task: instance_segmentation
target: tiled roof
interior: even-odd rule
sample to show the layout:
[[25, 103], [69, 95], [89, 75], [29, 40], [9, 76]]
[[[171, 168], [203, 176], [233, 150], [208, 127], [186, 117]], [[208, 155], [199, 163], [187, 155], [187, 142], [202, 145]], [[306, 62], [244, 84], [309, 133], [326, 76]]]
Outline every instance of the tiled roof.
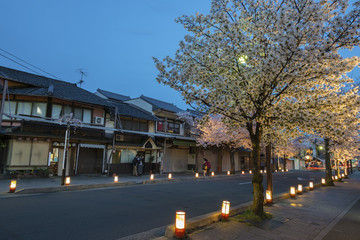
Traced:
[[111, 99], [119, 101], [124, 101], [132, 99], [128, 96], [123, 95], [107, 91], [101, 89], [97, 89], [97, 92], [101, 93], [103, 95], [109, 99]]
[[[76, 84], [66, 82], [45, 77], [21, 71], [0, 66], [0, 77], [10, 80], [26, 84], [31, 86], [24, 88], [16, 88], [9, 89], [10, 92], [16, 94], [22, 94], [36, 96], [51, 96], [55, 98], [71, 101], [75, 101], [80, 102], [93, 104], [103, 106], [110, 106], [107, 101], [92, 93], [76, 86]], [[50, 90], [52, 85], [53, 87], [52, 91]]]
[[[114, 107], [115, 109], [115, 106], [118, 107], [118, 114], [121, 116], [133, 117], [134, 118], [152, 121], [158, 121], [160, 120], [156, 117], [137, 107], [131, 104], [117, 102], [109, 101]], [[114, 109], [111, 111], [115, 111]], [[113, 114], [115, 113], [113, 112], [112, 112]]]
[[141, 95], [140, 98], [151, 104], [153, 106], [153, 110], [162, 109], [167, 111], [176, 113], [185, 111], [177, 107], [173, 104], [162, 101]]
[[186, 109], [187, 112], [191, 114], [191, 115], [195, 117], [200, 118], [205, 115], [204, 114], [204, 113], [201, 112], [196, 110], [190, 109]]

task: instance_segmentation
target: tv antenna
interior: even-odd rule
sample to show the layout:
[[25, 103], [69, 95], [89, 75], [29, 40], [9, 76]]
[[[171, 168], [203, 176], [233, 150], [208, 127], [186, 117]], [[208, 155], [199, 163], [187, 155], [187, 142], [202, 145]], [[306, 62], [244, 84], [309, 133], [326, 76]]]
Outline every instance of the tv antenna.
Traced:
[[79, 74], [80, 72], [81, 78], [77, 83], [79, 86], [80, 88], [81, 86], [84, 82], [83, 77], [85, 76], [86, 77], [87, 76], [87, 72], [86, 72], [82, 69], [78, 69]]

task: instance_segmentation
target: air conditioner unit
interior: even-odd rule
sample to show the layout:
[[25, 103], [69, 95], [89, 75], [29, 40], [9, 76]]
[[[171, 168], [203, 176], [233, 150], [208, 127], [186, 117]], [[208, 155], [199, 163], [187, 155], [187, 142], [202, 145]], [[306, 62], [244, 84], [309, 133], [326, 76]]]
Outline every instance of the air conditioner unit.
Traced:
[[124, 141], [124, 135], [118, 134], [115, 135], [115, 140], [119, 142], [120, 141]]
[[104, 118], [102, 117], [95, 117], [95, 122], [94, 123], [99, 125], [103, 125], [104, 123]]

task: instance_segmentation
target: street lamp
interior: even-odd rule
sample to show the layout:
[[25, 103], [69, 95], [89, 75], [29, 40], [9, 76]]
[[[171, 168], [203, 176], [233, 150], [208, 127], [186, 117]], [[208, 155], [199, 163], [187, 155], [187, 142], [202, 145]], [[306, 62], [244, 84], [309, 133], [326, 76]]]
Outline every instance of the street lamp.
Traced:
[[224, 219], [228, 219], [229, 215], [230, 203], [229, 201], [223, 201], [222, 204], [222, 218]]
[[16, 180], [12, 180], [10, 184], [10, 190], [9, 191], [10, 193], [14, 193], [15, 192], [17, 183]]
[[295, 188], [296, 187], [292, 186], [290, 188], [290, 194], [291, 198], [294, 198], [296, 194]]
[[176, 211], [175, 229], [175, 236], [179, 238], [181, 238], [185, 236], [185, 231], [186, 213], [183, 211]]
[[312, 181], [310, 182], [309, 183], [309, 188], [311, 192], [314, 188], [314, 185]]
[[270, 204], [272, 203], [272, 196], [270, 195], [272, 195], [270, 190], [266, 190], [266, 201], [269, 205]]
[[67, 176], [65, 179], [65, 185], [70, 185], [70, 176]]
[[302, 184], [298, 184], [298, 194], [301, 195], [303, 191], [303, 189]]

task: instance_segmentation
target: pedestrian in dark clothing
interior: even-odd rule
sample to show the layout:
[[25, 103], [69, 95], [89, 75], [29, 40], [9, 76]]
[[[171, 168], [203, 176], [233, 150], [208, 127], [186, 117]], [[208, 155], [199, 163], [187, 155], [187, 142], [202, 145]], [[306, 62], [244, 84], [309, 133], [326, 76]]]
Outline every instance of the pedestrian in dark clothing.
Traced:
[[142, 176], [143, 172], [143, 161], [142, 157], [139, 156], [138, 160], [137, 171], [138, 172], [138, 176]]
[[138, 159], [138, 155], [136, 155], [133, 160], [132, 162], [133, 166], [133, 174], [134, 176], [138, 176], [138, 169], [137, 171], [139, 161]]

